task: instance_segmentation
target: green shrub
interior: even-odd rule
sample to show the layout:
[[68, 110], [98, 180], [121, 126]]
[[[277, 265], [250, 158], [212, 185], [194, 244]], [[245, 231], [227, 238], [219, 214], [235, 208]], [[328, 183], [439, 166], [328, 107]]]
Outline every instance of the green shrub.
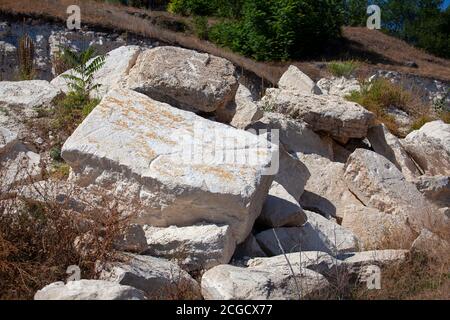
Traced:
[[330, 62], [327, 66], [328, 70], [333, 76], [340, 77], [345, 77], [347, 78], [351, 76], [357, 69], [359, 65], [357, 61], [351, 60], [347, 60], [349, 61], [334, 61]]
[[208, 39], [208, 21], [207, 17], [201, 16], [195, 16], [193, 21], [194, 25], [194, 31], [197, 37], [201, 39], [206, 40]]
[[234, 51], [258, 60], [285, 60], [299, 58], [320, 50], [331, 40], [340, 36], [340, 27], [344, 18], [338, 0], [244, 0], [240, 20], [225, 20], [214, 26], [210, 32], [210, 40], [221, 46], [228, 47]]

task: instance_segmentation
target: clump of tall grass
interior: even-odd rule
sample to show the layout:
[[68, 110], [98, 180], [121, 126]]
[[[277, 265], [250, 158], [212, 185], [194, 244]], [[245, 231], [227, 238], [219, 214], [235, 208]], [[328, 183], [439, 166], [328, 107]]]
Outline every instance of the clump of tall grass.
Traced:
[[330, 73], [334, 76], [339, 77], [345, 77], [347, 78], [353, 75], [357, 69], [359, 65], [358, 61], [352, 60], [348, 60], [346, 61], [333, 61], [329, 63], [328, 62], [327, 68]]

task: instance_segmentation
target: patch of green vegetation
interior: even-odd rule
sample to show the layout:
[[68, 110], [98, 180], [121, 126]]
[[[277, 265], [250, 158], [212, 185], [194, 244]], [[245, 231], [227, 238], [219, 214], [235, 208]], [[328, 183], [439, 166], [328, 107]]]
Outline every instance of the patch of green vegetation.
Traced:
[[333, 61], [329, 63], [328, 62], [327, 68], [328, 70], [333, 76], [338, 77], [343, 77], [348, 78], [352, 75], [353, 75], [359, 66], [358, 62], [354, 60], [349, 60], [347, 61]]
[[195, 35], [199, 38], [203, 40], [207, 40], [208, 38], [208, 18], [204, 16], [195, 16], [193, 20], [194, 29]]

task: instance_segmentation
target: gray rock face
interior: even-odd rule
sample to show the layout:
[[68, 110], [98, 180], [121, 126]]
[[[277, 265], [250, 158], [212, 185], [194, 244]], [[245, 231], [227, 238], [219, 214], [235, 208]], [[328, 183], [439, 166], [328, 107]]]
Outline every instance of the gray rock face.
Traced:
[[285, 268], [290, 266], [295, 270], [299, 270], [299, 268], [306, 268], [326, 276], [331, 275], [333, 271], [340, 267], [341, 261], [324, 252], [316, 251], [304, 251], [304, 252], [285, 254], [287, 255], [281, 255], [268, 258], [256, 258], [252, 259], [247, 262], [248, 267], [266, 270], [272, 270], [278, 268]]
[[357, 149], [350, 157], [345, 167], [345, 171], [344, 176], [350, 189], [364, 205], [372, 207], [389, 214], [395, 214], [410, 218], [409, 222], [416, 230], [420, 230], [430, 224], [436, 224], [442, 226], [448, 223], [442, 214], [437, 213], [435, 209], [416, 188], [412, 183], [407, 182], [401, 172], [388, 160], [372, 151], [361, 149]]
[[103, 266], [98, 266], [100, 273], [100, 279], [109, 281], [122, 285], [131, 286], [143, 291], [146, 295], [148, 299], [198, 299], [200, 296], [200, 289], [198, 283], [185, 271], [179, 268], [176, 264], [164, 259], [147, 256], [143, 256], [128, 254], [124, 256], [124, 262], [120, 262], [108, 263]]
[[388, 264], [402, 262], [407, 258], [408, 250], [393, 250], [389, 249], [387, 250], [377, 250], [358, 252], [344, 254], [340, 257], [344, 263], [353, 267], [358, 267], [372, 265], [383, 266]]
[[230, 123], [234, 127], [241, 129], [246, 129], [250, 125], [257, 121], [263, 117], [263, 111], [261, 110], [253, 99], [251, 93], [248, 88], [241, 84], [240, 83], [238, 89], [236, 93], [235, 100], [236, 108], [235, 113]]
[[146, 253], [153, 256], [163, 257], [169, 259], [174, 260], [186, 270], [191, 271], [200, 271], [209, 269], [217, 265], [228, 263], [233, 255], [235, 249], [236, 243], [231, 234], [228, 226], [222, 226], [205, 224], [178, 228], [173, 226], [166, 228], [145, 227], [145, 232], [147, 239], [148, 247]]
[[369, 131], [367, 137], [371, 144], [374, 151], [383, 156], [393, 163], [403, 174], [408, 181], [412, 181], [417, 177], [421, 175], [421, 173], [418, 167], [407, 153], [403, 146], [398, 138], [391, 134], [383, 124], [372, 127]]
[[318, 86], [314, 83], [314, 81], [301, 71], [295, 66], [291, 65], [285, 73], [283, 74], [278, 83], [278, 87], [281, 89], [297, 91], [298, 92], [307, 94], [311, 94], [311, 93], [320, 95], [322, 92]]
[[404, 139], [403, 144], [408, 153], [409, 153], [427, 175], [450, 175], [450, 124], [446, 124], [442, 121], [434, 121], [426, 124], [419, 130], [413, 131]]
[[145, 94], [154, 99], [165, 102], [183, 109], [210, 112], [226, 107], [234, 98], [238, 85], [235, 75], [235, 67], [227, 60], [214, 56], [176, 47], [159, 47], [142, 52], [135, 65], [130, 71], [125, 85], [131, 89]]
[[304, 268], [297, 268], [293, 274], [287, 266], [282, 266], [271, 269], [251, 268], [244, 268], [228, 265], [221, 265], [207, 271], [203, 276], [201, 284], [203, 297], [207, 300], [289, 300], [307, 298], [328, 288], [329, 284], [325, 277], [311, 270]]
[[255, 257], [265, 257], [267, 256], [263, 250], [261, 248], [253, 235], [254, 234], [250, 234], [244, 242], [237, 246], [234, 254], [233, 259], [245, 259]]
[[440, 207], [450, 207], [450, 176], [420, 176], [415, 182], [417, 188], [427, 199], [435, 204]]
[[320, 213], [328, 218], [333, 217], [343, 218], [344, 214], [344, 209], [348, 204], [361, 205], [355, 196], [349, 191], [344, 178], [344, 164], [333, 162], [325, 158], [315, 155], [302, 155], [301, 160], [306, 166], [311, 176], [308, 180], [305, 187], [305, 191], [302, 195], [299, 202], [303, 208], [309, 210]]
[[14, 78], [17, 74], [18, 69], [17, 54], [17, 48], [13, 45], [4, 41], [0, 41], [0, 80], [15, 80]]
[[[260, 212], [273, 177], [265, 174], [277, 149], [275, 145], [269, 145], [266, 139], [225, 125], [206, 120], [190, 112], [180, 110], [127, 89], [117, 89], [111, 91], [75, 131], [62, 147], [62, 156], [72, 168], [71, 180], [87, 188], [92, 185], [109, 190], [107, 195], [114, 199], [118, 197], [125, 200], [120, 209], [132, 216], [135, 223], [164, 227], [172, 225], [185, 226], [205, 221], [212, 223], [229, 225], [233, 236], [239, 243], [245, 240]], [[253, 161], [243, 161], [247, 156]]]
[[357, 250], [359, 245], [359, 241], [353, 233], [337, 224], [324, 218], [317, 214], [306, 211], [308, 222], [302, 227], [280, 228], [272, 229], [264, 231], [256, 235], [256, 239], [265, 252], [270, 255], [279, 255], [283, 253], [280, 247], [281, 246], [286, 253], [305, 251], [320, 251], [335, 255], [339, 253], [353, 251]]
[[62, 282], [56, 282], [49, 285], [38, 291], [34, 296], [34, 300], [145, 300], [145, 296], [142, 291], [132, 287], [112, 282], [97, 280], [80, 280], [78, 281], [72, 281], [65, 284]]
[[124, 251], [128, 252], [141, 253], [147, 250], [147, 242], [144, 231], [142, 226], [134, 224], [127, 226], [126, 230], [115, 240], [114, 245], [115, 249], [119, 251]]
[[314, 131], [321, 131], [326, 132], [339, 139], [344, 140], [351, 138], [362, 138], [366, 136], [368, 128], [371, 126], [375, 118], [373, 114], [356, 103], [349, 102], [337, 96], [320, 96], [309, 94], [303, 94], [293, 91], [277, 89], [268, 89], [264, 98], [262, 99], [261, 104], [279, 112], [288, 115], [294, 119], [303, 121], [309, 124]]
[[302, 208], [294, 198], [287, 192], [285, 188], [276, 182], [273, 182], [263, 207], [261, 214], [258, 218], [259, 223], [268, 227], [282, 227], [301, 226], [305, 224], [307, 220], [306, 214], [304, 213]]
[[[93, 84], [100, 85], [99, 89], [93, 92], [92, 93], [92, 97], [101, 98], [113, 87], [123, 80], [128, 74], [130, 70], [134, 65], [142, 49], [138, 46], [123, 46], [109, 52], [109, 53], [105, 55], [105, 63], [103, 67], [93, 75]], [[58, 88], [65, 93], [70, 91], [67, 80], [62, 75], [69, 75], [73, 74], [73, 70], [69, 70], [58, 76], [51, 81], [51, 84]]]
[[275, 129], [279, 130], [279, 135], [280, 141], [288, 152], [296, 155], [300, 158], [301, 154], [316, 154], [328, 158], [332, 156], [326, 143], [324, 143], [318, 135], [312, 131], [308, 125], [304, 122], [294, 120], [284, 115], [276, 113], [266, 113], [266, 115], [250, 127], [256, 130], [271, 130]]
[[418, 237], [414, 241], [411, 246], [410, 252], [425, 254], [430, 257], [434, 257], [443, 258], [443, 256], [447, 255], [449, 251], [450, 247], [450, 243], [430, 231], [426, 229], [422, 229], [422, 230]]
[[0, 127], [0, 155], [1, 155], [7, 152], [11, 147], [13, 145], [18, 142], [16, 133], [9, 130], [5, 128]]

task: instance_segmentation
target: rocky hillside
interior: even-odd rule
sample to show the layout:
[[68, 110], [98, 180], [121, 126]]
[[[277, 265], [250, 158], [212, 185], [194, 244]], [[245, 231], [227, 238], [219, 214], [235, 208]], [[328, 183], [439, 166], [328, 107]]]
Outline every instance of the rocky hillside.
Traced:
[[[375, 113], [343, 97], [349, 92], [362, 89], [357, 81], [340, 78], [323, 79], [317, 83], [293, 65], [287, 70], [274, 88], [267, 89], [262, 99], [256, 99], [237, 74], [236, 67], [228, 60], [206, 53], [169, 46], [130, 45], [118, 47], [107, 54], [103, 66], [93, 74], [90, 100], [99, 102], [92, 109], [78, 111], [66, 100], [72, 96], [73, 84], [70, 80], [78, 70], [69, 70], [51, 80], [0, 81], [0, 222], [3, 241], [18, 241], [9, 237], [23, 218], [41, 217], [57, 208], [70, 222], [58, 222], [56, 238], [73, 228], [74, 234], [64, 238], [68, 250], [80, 261], [92, 255], [91, 274], [65, 283], [64, 271], [39, 287], [34, 299], [302, 299], [322, 297], [348, 297], [343, 288], [359, 288], [374, 267], [384, 271], [406, 263], [416, 254], [434, 254], [448, 269], [450, 186], [450, 125], [440, 120], [430, 122], [401, 139], [392, 134]], [[119, 214], [121, 227], [109, 234], [112, 224], [97, 218], [112, 210]], [[112, 254], [97, 254], [98, 246], [107, 243], [102, 248]]]

